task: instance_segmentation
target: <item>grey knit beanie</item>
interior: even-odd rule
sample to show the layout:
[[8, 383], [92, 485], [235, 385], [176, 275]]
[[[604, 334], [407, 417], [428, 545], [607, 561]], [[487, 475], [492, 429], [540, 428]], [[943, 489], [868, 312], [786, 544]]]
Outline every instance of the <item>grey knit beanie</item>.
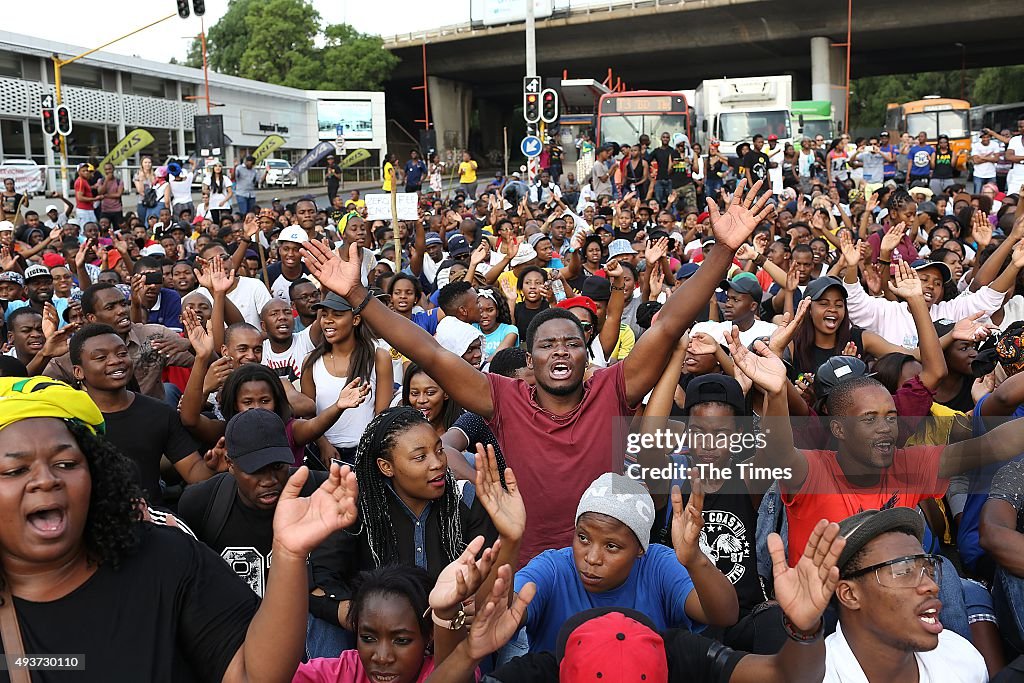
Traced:
[[646, 488], [637, 480], [619, 474], [605, 473], [594, 481], [583, 494], [576, 513], [576, 522], [584, 513], [591, 512], [603, 514], [618, 520], [633, 531], [645, 552], [649, 547], [650, 533], [654, 518], [654, 505], [653, 500]]

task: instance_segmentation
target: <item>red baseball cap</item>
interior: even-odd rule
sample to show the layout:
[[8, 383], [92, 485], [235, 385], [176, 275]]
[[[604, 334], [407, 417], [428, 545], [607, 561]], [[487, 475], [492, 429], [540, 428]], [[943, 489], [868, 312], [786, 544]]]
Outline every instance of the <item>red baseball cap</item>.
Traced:
[[66, 265], [66, 261], [63, 256], [55, 253], [48, 253], [43, 255], [42, 260], [44, 265], [48, 268], [53, 268], [57, 266], [62, 266]]
[[598, 315], [598, 311], [597, 306], [593, 299], [583, 296], [577, 296], [565, 299], [557, 303], [556, 307], [568, 310], [577, 307], [582, 307], [592, 312], [595, 316]]
[[[615, 611], [600, 608], [575, 615], [561, 631], [571, 628], [565, 638], [564, 647], [559, 642], [560, 678], [561, 683], [593, 683], [597, 681], [612, 683], [669, 681], [667, 656], [663, 639], [654, 629], [648, 618], [631, 610]], [[601, 615], [592, 616], [595, 611]]]
[[770, 134], [767, 138], [768, 141], [776, 141], [780, 138], [775, 134]]

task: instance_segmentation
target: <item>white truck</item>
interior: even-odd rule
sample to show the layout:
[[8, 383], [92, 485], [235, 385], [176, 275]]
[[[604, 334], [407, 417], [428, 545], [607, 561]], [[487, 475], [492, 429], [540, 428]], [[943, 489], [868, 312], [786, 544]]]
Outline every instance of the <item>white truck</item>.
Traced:
[[751, 142], [754, 135], [759, 133], [767, 137], [772, 134], [778, 136], [780, 146], [792, 141], [791, 117], [792, 87], [792, 77], [788, 75], [775, 76], [705, 80], [695, 91], [695, 103], [696, 117], [695, 136], [705, 151], [711, 138], [720, 141], [720, 152], [729, 157], [736, 157], [736, 147], [742, 142]]

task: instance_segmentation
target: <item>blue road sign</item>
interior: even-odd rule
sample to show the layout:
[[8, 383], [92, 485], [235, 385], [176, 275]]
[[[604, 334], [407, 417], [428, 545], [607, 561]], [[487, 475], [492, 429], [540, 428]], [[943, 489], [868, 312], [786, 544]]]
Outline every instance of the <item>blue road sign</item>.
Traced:
[[531, 158], [538, 156], [541, 152], [542, 148], [541, 140], [537, 137], [532, 135], [524, 137], [521, 143], [521, 151], [526, 157]]

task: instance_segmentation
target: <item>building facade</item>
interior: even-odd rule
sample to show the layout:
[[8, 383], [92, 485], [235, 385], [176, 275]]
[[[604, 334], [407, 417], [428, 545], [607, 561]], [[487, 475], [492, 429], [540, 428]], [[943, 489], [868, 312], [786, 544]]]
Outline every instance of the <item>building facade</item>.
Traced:
[[[155, 140], [121, 166], [126, 177], [139, 164], [142, 156], [150, 155], [158, 165], [168, 157], [185, 158], [195, 155], [194, 116], [207, 113], [203, 70], [100, 52], [61, 68], [62, 97], [71, 114], [73, 130], [66, 140], [69, 165], [102, 159], [117, 142], [136, 127], [148, 130]], [[273, 133], [282, 136], [286, 143], [271, 156], [293, 162], [324, 140], [335, 141], [338, 125], [342, 125], [346, 149], [366, 148], [372, 156], [359, 166], [379, 169], [381, 156], [386, 150], [384, 93], [336, 91], [306, 91], [208, 72], [209, 77], [210, 114], [223, 116], [225, 143], [220, 158], [226, 165], [236, 163]], [[31, 161], [46, 168], [48, 190], [56, 187], [59, 159], [41, 128], [41, 97], [54, 91], [53, 54], [69, 58], [89, 49], [34, 37], [0, 31], [0, 176], [3, 164]]]

